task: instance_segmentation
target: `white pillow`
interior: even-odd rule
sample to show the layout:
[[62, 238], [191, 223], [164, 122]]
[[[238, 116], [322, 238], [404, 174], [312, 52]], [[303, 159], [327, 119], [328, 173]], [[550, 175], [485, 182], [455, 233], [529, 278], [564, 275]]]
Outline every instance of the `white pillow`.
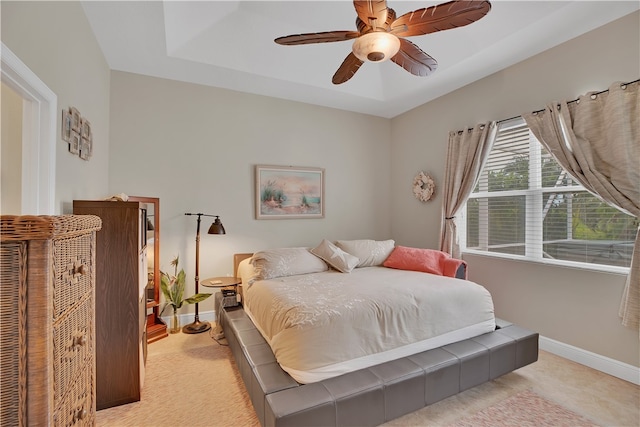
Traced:
[[343, 273], [349, 273], [360, 263], [358, 258], [344, 251], [325, 239], [323, 239], [321, 243], [316, 247], [310, 250], [310, 252], [319, 257], [332, 267]]
[[328, 270], [328, 265], [321, 259], [311, 253], [307, 248], [301, 247], [297, 248], [279, 248], [256, 252], [252, 257], [250, 263], [254, 266], [255, 273], [248, 283], [250, 284], [257, 280], [264, 280], [281, 277], [319, 272]]
[[336, 246], [348, 253], [356, 257], [360, 260], [357, 266], [358, 267], [378, 266], [384, 264], [383, 263], [393, 250], [395, 246], [395, 241], [393, 240], [378, 241], [367, 239], [360, 240], [339, 240], [336, 242]]

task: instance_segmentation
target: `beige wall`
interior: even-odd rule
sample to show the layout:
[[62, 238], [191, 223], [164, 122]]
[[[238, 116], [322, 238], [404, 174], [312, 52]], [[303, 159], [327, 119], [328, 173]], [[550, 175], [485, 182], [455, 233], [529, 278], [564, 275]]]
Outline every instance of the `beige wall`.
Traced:
[[[448, 132], [488, 120], [498, 120], [543, 107], [547, 102], [605, 88], [614, 80], [632, 81], [640, 76], [639, 16], [638, 12], [390, 120], [241, 93], [118, 72], [110, 72], [78, 2], [1, 2], [2, 41], [57, 94], [59, 109], [74, 106], [91, 121], [94, 134], [94, 155], [89, 163], [69, 154], [59, 135], [56, 156], [56, 204], [60, 213], [70, 212], [73, 198], [102, 198], [115, 192], [160, 197], [162, 220], [161, 268], [167, 269], [169, 260], [179, 253], [187, 273], [193, 277], [195, 220], [182, 215], [187, 211], [221, 214], [228, 235], [202, 237], [201, 277], [231, 273], [231, 253], [277, 246], [314, 245], [322, 238], [394, 238], [399, 244], [437, 248], [440, 225], [441, 195], [425, 205], [412, 198], [411, 179], [419, 169], [431, 172], [441, 187]], [[471, 279], [486, 286], [494, 295], [497, 315], [541, 332], [545, 336], [637, 366], [639, 350], [637, 334], [619, 325], [616, 313], [625, 277], [468, 255]], [[257, 221], [253, 219], [253, 168], [255, 164], [318, 166], [326, 168], [327, 216], [324, 220]], [[200, 310], [212, 310], [211, 302], [205, 302]]]
[[80, 2], [15, 2], [2, 0], [0, 4], [2, 42], [57, 95], [58, 111], [73, 105], [90, 121], [94, 135], [93, 156], [88, 162], [68, 152], [68, 144], [60, 139], [59, 122], [57, 127], [55, 209], [56, 213], [72, 213], [72, 199], [98, 198], [104, 196], [108, 188], [109, 104], [109, 68], [90, 28]]
[[[189, 278], [194, 275], [196, 219], [184, 216], [185, 212], [200, 212], [220, 215], [227, 232], [224, 236], [201, 236], [200, 278], [232, 274], [232, 254], [282, 246], [316, 246], [323, 239], [390, 238], [389, 221], [391, 206], [388, 200], [390, 177], [390, 121], [371, 116], [226, 90], [121, 72], [112, 72], [111, 100], [110, 192], [159, 197], [161, 206], [161, 269], [168, 271], [171, 258], [178, 254]], [[325, 168], [325, 195], [326, 211], [324, 219], [254, 220], [254, 168], [256, 164], [305, 166]], [[205, 301], [199, 310], [213, 310], [213, 301]], [[203, 232], [208, 228], [211, 219], [203, 218]], [[187, 283], [191, 293], [194, 285]]]
[[2, 82], [0, 95], [1, 99], [1, 149], [0, 157], [1, 161], [0, 172], [1, 176], [0, 181], [1, 185], [0, 192], [1, 197], [0, 206], [0, 214], [21, 215], [22, 188], [21, 184], [22, 166], [22, 97]]
[[[588, 91], [606, 89], [613, 81], [631, 81], [640, 77], [640, 13], [635, 13], [563, 44], [392, 119], [391, 203], [398, 208], [391, 211], [391, 234], [399, 244], [438, 248], [442, 199], [440, 192], [433, 202], [422, 204], [411, 197], [410, 189], [412, 176], [419, 170], [427, 170], [435, 176], [441, 190], [449, 131], [462, 129], [484, 121], [505, 119], [544, 107], [547, 102], [562, 99], [571, 100]], [[540, 332], [544, 336], [636, 366], [640, 365], [638, 333], [620, 326], [617, 315], [625, 277], [621, 275], [592, 272], [533, 263], [500, 260], [488, 257], [464, 255], [469, 264], [470, 278], [488, 288], [493, 293], [497, 316]]]

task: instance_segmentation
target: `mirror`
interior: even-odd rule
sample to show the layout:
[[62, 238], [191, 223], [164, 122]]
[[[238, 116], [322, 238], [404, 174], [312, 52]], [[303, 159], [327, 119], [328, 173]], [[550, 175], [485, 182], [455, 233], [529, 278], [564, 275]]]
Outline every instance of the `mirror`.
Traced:
[[160, 280], [161, 280], [159, 268], [160, 252], [160, 215], [159, 198], [133, 196], [129, 196], [129, 200], [141, 202], [147, 204], [147, 251], [148, 281], [146, 290], [147, 300], [147, 342], [151, 343], [160, 339], [168, 336], [166, 323], [159, 317], [160, 301]]

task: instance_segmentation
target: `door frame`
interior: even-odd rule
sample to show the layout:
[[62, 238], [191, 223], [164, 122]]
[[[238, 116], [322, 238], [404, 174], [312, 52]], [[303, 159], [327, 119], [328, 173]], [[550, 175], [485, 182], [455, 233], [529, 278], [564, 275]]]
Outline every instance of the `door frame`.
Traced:
[[18, 93], [23, 99], [22, 136], [22, 147], [21, 206], [22, 214], [45, 215], [55, 215], [55, 179], [57, 128], [57, 95], [10, 50], [5, 44], [1, 42], [1, 81]]

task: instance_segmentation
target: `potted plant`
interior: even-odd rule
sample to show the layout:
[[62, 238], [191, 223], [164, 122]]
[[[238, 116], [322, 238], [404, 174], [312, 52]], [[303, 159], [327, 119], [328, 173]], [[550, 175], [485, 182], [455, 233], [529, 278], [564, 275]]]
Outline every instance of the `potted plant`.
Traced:
[[168, 306], [173, 307], [173, 315], [171, 319], [169, 330], [170, 333], [176, 333], [180, 332], [180, 325], [177, 313], [184, 303], [191, 304], [198, 303], [206, 299], [212, 295], [208, 293], [198, 293], [188, 298], [183, 298], [185, 289], [185, 273], [183, 269], [178, 272], [179, 255], [170, 262], [174, 269], [174, 274], [170, 275], [165, 272], [161, 272], [161, 289], [165, 299], [165, 304], [161, 311], [161, 315]]

